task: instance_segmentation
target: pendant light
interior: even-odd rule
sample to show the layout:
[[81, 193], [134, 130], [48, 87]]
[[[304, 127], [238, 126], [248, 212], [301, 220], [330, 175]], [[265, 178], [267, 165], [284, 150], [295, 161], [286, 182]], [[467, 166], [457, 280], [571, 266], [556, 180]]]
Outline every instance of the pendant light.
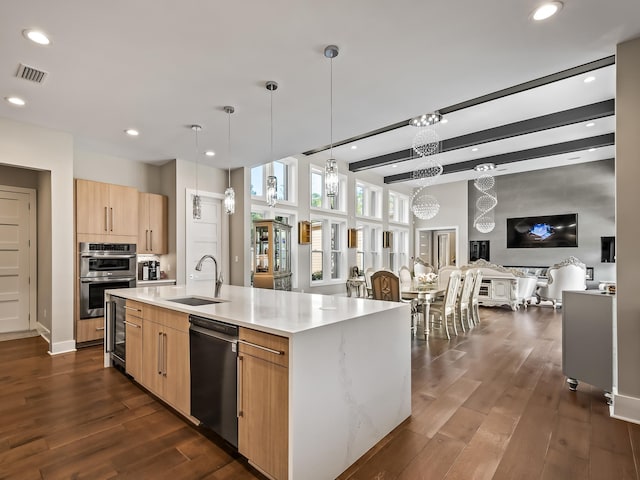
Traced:
[[324, 56], [330, 59], [331, 68], [330, 69], [330, 157], [325, 164], [325, 190], [326, 194], [329, 199], [331, 209], [335, 208], [335, 199], [338, 194], [339, 188], [339, 180], [337, 163], [333, 156], [332, 150], [333, 146], [333, 58], [337, 57], [339, 53], [339, 48], [334, 45], [330, 45], [324, 48]]
[[[269, 207], [274, 207], [277, 202], [277, 177], [271, 175], [267, 177], [266, 186], [266, 202]], [[270, 136], [271, 150], [271, 157], [272, 161], [275, 160], [273, 156], [273, 92], [278, 88], [278, 84], [274, 81], [269, 81], [265, 83], [266, 89], [270, 91], [270, 128], [271, 132]]]
[[228, 164], [228, 186], [224, 193], [224, 201], [225, 213], [229, 215], [234, 214], [235, 210], [235, 194], [234, 190], [231, 186], [230, 179], [231, 149], [231, 115], [235, 110], [233, 106], [225, 106], [224, 110], [228, 115], [228, 156], [227, 160]]
[[193, 219], [201, 220], [201, 201], [200, 197], [198, 193], [198, 158], [200, 154], [199, 150], [198, 137], [198, 132], [203, 128], [199, 125], [193, 124], [195, 125], [191, 125], [191, 129], [195, 132], [195, 139], [196, 161], [196, 192], [192, 199], [192, 209]]

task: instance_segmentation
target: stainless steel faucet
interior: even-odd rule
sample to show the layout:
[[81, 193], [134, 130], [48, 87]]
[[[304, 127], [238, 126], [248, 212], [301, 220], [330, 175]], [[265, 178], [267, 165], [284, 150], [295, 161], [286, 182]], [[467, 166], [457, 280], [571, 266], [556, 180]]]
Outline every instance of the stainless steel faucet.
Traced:
[[198, 262], [194, 270], [201, 271], [202, 269], [202, 265], [205, 259], [209, 258], [214, 261], [215, 271], [214, 275], [215, 281], [214, 297], [219, 297], [221, 287], [223, 282], [222, 271], [218, 277], [218, 266], [217, 261], [214, 256], [208, 254], [203, 256]]

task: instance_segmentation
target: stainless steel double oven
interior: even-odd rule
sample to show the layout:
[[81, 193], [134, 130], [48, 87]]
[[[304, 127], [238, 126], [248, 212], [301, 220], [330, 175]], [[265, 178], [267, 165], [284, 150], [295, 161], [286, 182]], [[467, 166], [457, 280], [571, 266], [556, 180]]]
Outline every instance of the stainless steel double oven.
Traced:
[[102, 317], [104, 313], [104, 291], [108, 289], [136, 287], [136, 244], [98, 243], [80, 243], [79, 261], [80, 265], [80, 319]]

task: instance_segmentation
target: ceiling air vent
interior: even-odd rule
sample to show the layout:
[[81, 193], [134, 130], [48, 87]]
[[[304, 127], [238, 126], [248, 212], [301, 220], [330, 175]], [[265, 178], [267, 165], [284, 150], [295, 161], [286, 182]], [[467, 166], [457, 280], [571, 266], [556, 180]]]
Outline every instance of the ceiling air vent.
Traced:
[[34, 82], [42, 85], [48, 74], [47, 72], [22, 64], [20, 64], [16, 75], [19, 78]]

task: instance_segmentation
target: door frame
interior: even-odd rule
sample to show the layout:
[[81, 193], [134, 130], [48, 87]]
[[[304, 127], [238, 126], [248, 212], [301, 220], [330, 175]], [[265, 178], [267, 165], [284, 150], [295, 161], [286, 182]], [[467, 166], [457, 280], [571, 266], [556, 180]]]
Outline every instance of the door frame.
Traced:
[[23, 194], [28, 194], [29, 212], [29, 306], [29, 330], [36, 330], [38, 322], [37, 297], [38, 292], [37, 263], [37, 193], [36, 189], [11, 186], [7, 185], [0, 185], [0, 191]]
[[[414, 257], [418, 256], [419, 250], [419, 245], [420, 233], [426, 231], [432, 232], [444, 230], [453, 230], [455, 233], [455, 266], [459, 266], [460, 252], [460, 234], [458, 226], [439, 226], [437, 227], [423, 227], [415, 228], [414, 235]], [[431, 249], [435, 248], [433, 241], [431, 247]], [[432, 257], [433, 257], [433, 250], [432, 252]], [[429, 260], [433, 261], [433, 258]]]

